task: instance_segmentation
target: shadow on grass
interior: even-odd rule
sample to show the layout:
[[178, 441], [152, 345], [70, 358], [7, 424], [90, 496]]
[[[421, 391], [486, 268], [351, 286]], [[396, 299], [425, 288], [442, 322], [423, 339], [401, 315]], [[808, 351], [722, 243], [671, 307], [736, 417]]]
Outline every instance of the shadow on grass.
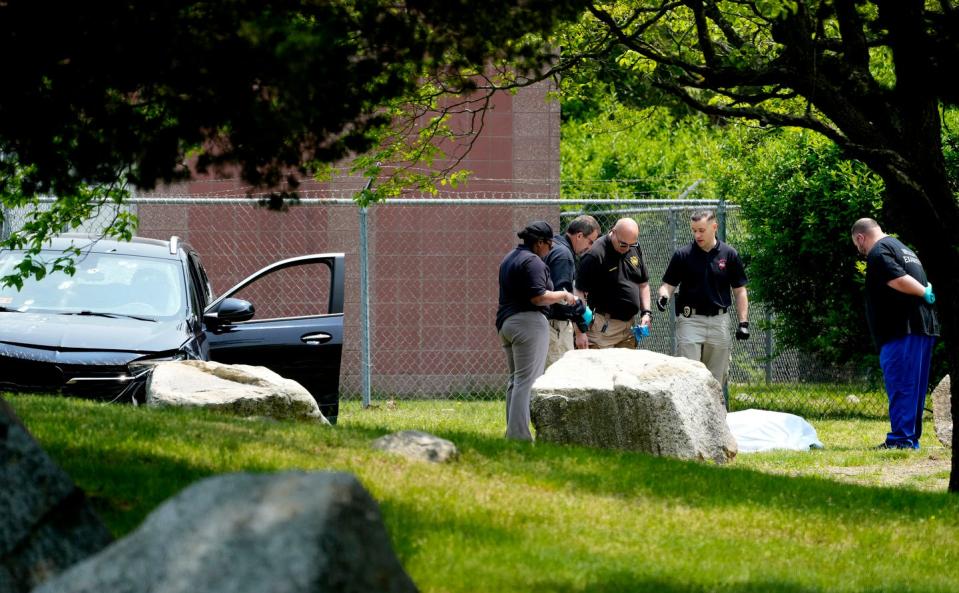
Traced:
[[[775, 475], [731, 465], [721, 466], [710, 463], [678, 460], [631, 452], [539, 443], [533, 445], [453, 431], [437, 431], [437, 435], [455, 442], [465, 457], [476, 455], [484, 458], [484, 467], [544, 486], [565, 488], [597, 495], [638, 496], [667, 499], [686, 505], [706, 508], [751, 505], [873, 521], [883, 514], [889, 519], [922, 518], [933, 515], [959, 522], [959, 497], [949, 494], [847, 484], [816, 477]], [[371, 430], [369, 439], [384, 433]]]
[[[663, 499], [694, 507], [719, 508], [745, 505], [804, 512], [856, 521], [919, 519], [934, 515], [945, 521], [959, 522], [959, 497], [946, 494], [845, 484], [821, 478], [772, 475], [749, 469], [670, 459], [629, 452], [539, 443], [532, 445], [469, 432], [434, 430], [437, 435], [455, 442], [463, 455], [458, 467], [476, 467], [477, 473], [506, 475], [527, 487], [542, 487], [596, 495]], [[111, 439], [151, 439], [174, 431], [196, 440], [198, 446], [220, 447], [229, 458], [230, 442], [263, 442], [270, 446], [292, 449], [321, 461], [323, 448], [355, 448], [369, 450], [369, 442], [396, 429], [386, 426], [356, 426], [316, 429], [310, 424], [291, 422], [239, 424], [214, 413], [202, 414], [177, 410], [146, 415], [136, 409], [78, 408], [73, 412], [86, 424], [101, 426], [106, 435], [86, 446], [80, 446], [64, 433], [45, 440], [44, 446], [86, 490], [114, 532], [124, 532], [139, 523], [150, 510], [192, 482], [215, 473], [223, 464], [207, 465], [202, 459], [191, 462], [170, 456], [111, 446]], [[283, 468], [264, 467], [248, 461], [231, 467], [229, 471], [272, 471]], [[39, 423], [44, 421], [45, 405], [24, 400], [25, 408], [33, 407]], [[72, 421], [55, 416], [61, 426]]]
[[[583, 587], [573, 586], [569, 582], [544, 579], [535, 583], [531, 589], [537, 591], [548, 591], [552, 593], [613, 593], [636, 592], [675, 593], [710, 593], [718, 591], [725, 593], [822, 593], [834, 590], [830, 588], [809, 587], [781, 581], [758, 579], [743, 583], [723, 583], [720, 587], [715, 584], [678, 583], [674, 580], [657, 579], [639, 576], [626, 572], [618, 572], [610, 575], [600, 583], [590, 583]], [[859, 593], [883, 593], [889, 589], [883, 588], [859, 589]], [[909, 593], [910, 589], [896, 589], [902, 593]]]
[[85, 492], [90, 503], [113, 534], [121, 536], [135, 529], [149, 513], [165, 501], [196, 481], [214, 475], [210, 468], [201, 468], [189, 463], [176, 461], [169, 458], [133, 452], [81, 450], [81, 455], [92, 455], [95, 462], [72, 462], [64, 457], [57, 447], [50, 447], [47, 451]]

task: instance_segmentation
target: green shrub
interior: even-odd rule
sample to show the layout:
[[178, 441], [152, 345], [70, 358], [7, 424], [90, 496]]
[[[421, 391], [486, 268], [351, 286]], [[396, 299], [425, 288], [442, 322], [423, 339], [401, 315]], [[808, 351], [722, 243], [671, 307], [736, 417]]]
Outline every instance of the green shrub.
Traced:
[[863, 277], [848, 230], [859, 217], [876, 217], [881, 206], [883, 182], [859, 162], [844, 160], [837, 146], [808, 133], [779, 130], [747, 145], [735, 147], [735, 169], [720, 181], [729, 200], [741, 205], [746, 227], [737, 244], [748, 265], [751, 299], [762, 302], [775, 313], [773, 320], [778, 346], [815, 353], [826, 364], [875, 364], [875, 352], [864, 316]]

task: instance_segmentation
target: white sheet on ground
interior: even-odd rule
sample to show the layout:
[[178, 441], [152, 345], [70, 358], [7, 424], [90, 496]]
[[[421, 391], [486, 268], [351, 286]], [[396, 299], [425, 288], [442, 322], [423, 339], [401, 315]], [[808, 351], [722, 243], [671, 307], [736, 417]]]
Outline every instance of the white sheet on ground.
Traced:
[[798, 450], [808, 450], [812, 448], [823, 448], [823, 444], [819, 441], [815, 430], [806, 420], [793, 414], [755, 409], [727, 413], [727, 423], [738, 444], [738, 452], [745, 453], [779, 449]]

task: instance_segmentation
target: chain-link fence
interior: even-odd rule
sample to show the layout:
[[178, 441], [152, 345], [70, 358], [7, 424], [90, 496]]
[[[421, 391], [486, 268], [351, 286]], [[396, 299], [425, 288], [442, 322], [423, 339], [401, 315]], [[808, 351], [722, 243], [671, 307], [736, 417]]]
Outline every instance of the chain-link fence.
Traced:
[[[493, 323], [498, 299], [497, 269], [503, 257], [517, 243], [516, 232], [533, 219], [547, 220], [558, 231], [579, 213], [595, 215], [605, 233], [621, 217], [633, 217], [640, 226], [640, 242], [651, 276], [651, 289], [654, 295], [673, 250], [692, 241], [688, 217], [694, 209], [717, 209], [728, 241], [735, 246], [746, 230], [735, 205], [699, 200], [589, 200], [517, 199], [504, 195], [395, 200], [361, 210], [351, 201], [351, 189], [331, 198], [306, 198], [286, 212], [269, 211], [244, 198], [136, 197], [127, 205], [140, 219], [139, 235], [157, 238], [179, 235], [198, 250], [218, 294], [253, 272], [277, 260], [307, 253], [345, 252], [347, 265], [344, 340], [340, 387], [342, 398], [370, 397], [374, 401], [395, 398], [452, 399], [503, 399], [508, 370]], [[779, 348], [769, 326], [769, 317], [760, 302], [750, 302], [751, 340], [734, 342], [729, 384], [730, 409], [756, 407], [795, 412], [805, 416], [842, 415], [882, 416], [886, 404], [878, 372], [868, 376], [819, 365], [814, 357]], [[655, 313], [651, 335], [640, 343], [641, 348], [674, 354], [673, 316]], [[295, 301], [317, 297], [315, 286], [301, 288], [294, 277], [276, 293]], [[4, 211], [5, 228], [16, 228], [27, 212]], [[82, 230], [97, 231], [96, 220]]]

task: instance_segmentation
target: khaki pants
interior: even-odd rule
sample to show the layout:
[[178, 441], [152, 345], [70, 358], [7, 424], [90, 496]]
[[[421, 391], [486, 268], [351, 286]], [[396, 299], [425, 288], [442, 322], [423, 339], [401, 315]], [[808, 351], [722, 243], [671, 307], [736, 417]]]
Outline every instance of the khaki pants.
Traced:
[[[593, 321], [588, 333], [589, 347], [598, 349], [611, 348], [627, 348], [634, 349], [638, 346], [632, 330], [633, 322], [617, 320], [601, 313], [594, 313]], [[607, 331], [601, 331], [605, 324]]]
[[574, 349], [574, 334], [572, 323], [567, 320], [549, 320], [550, 332], [549, 350], [547, 355], [546, 366], [547, 368], [562, 357], [567, 352]]
[[676, 337], [678, 354], [683, 357], [702, 362], [710, 371], [720, 384], [724, 383], [730, 362], [731, 342], [728, 313], [714, 316], [693, 315], [687, 318], [682, 316], [676, 317]]

